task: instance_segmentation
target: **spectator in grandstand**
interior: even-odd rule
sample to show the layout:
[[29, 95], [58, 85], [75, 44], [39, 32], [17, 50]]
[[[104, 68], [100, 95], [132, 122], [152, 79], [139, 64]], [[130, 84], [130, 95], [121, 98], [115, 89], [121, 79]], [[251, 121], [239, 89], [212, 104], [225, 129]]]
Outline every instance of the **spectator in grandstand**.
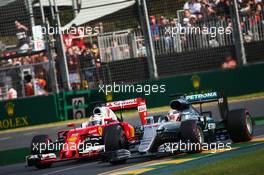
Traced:
[[160, 28], [159, 26], [161, 32], [160, 33], [165, 36], [161, 39], [164, 41], [165, 45], [165, 49], [167, 52], [171, 49], [172, 45], [172, 38], [170, 33], [168, 32], [166, 32], [168, 27], [170, 27], [170, 24], [168, 19], [166, 19], [163, 15], [162, 17], [161, 15], [159, 24]]
[[185, 10], [184, 12], [184, 16], [183, 23], [182, 25], [186, 27], [188, 27], [195, 26], [198, 19], [198, 17], [196, 15], [192, 14], [191, 14], [189, 10]]
[[189, 25], [194, 27], [195, 25], [196, 27], [197, 21], [198, 19], [196, 15], [191, 15], [189, 18]]
[[25, 93], [26, 96], [33, 96], [34, 94], [34, 87], [32, 81], [32, 75], [26, 75], [24, 78]]
[[150, 22], [151, 34], [155, 41], [160, 39], [159, 32], [159, 25], [157, 24], [156, 17], [154, 16], [150, 16]]
[[225, 60], [223, 64], [222, 63], [222, 68], [225, 69], [232, 69], [237, 67], [237, 62], [235, 58], [233, 58], [231, 54], [227, 54], [225, 57]]
[[78, 47], [77, 46], [75, 51], [73, 48], [70, 48], [68, 49], [67, 58], [69, 73], [69, 75], [70, 83], [73, 88], [74, 89], [78, 89], [78, 86], [79, 88], [81, 82], [80, 79], [80, 69], [79, 60], [79, 56], [76, 51]]
[[82, 83], [83, 87], [86, 89], [91, 88], [95, 88], [96, 74], [96, 66], [95, 68], [96, 59], [94, 58], [90, 48], [86, 48], [86, 49], [82, 55], [81, 54], [80, 65], [82, 70], [83, 78], [84, 79]]
[[18, 41], [19, 41], [17, 45], [18, 49], [18, 53], [24, 53], [28, 52], [29, 48], [29, 41], [27, 33], [28, 33], [28, 28], [24, 25], [17, 21], [15, 21], [16, 28], [17, 30], [17, 34], [16, 34]]
[[145, 45], [146, 44], [142, 41], [138, 41], [140, 42], [137, 42], [137, 56], [141, 58], [145, 57], [147, 55], [147, 51]]
[[207, 18], [209, 17], [213, 17], [216, 12], [214, 9], [214, 5], [212, 2], [211, 4], [209, 0], [203, 0], [201, 3], [201, 12], [202, 16]]
[[199, 16], [201, 15], [201, 6], [202, 8], [200, 1], [196, 0], [189, 0], [184, 4], [183, 9], [186, 10], [187, 10], [192, 14]]
[[256, 11], [258, 5], [262, 6], [261, 3], [262, 5], [262, 0], [242, 0], [240, 1], [239, 2], [240, 8], [240, 12], [243, 14], [249, 14], [253, 11]]
[[183, 21], [185, 24], [188, 20], [189, 23], [189, 19], [191, 15], [191, 14], [190, 10], [186, 9], [187, 10], [184, 10], [183, 16], [184, 16]]
[[80, 61], [81, 65], [81, 66], [85, 65], [85, 67], [94, 67], [95, 63], [95, 59], [94, 58], [93, 53], [92, 53], [90, 48], [86, 48], [84, 52], [82, 53]]
[[21, 61], [21, 57], [17, 58], [14, 58], [13, 61], [13, 66], [20, 66], [21, 64], [20, 59]]
[[73, 46], [73, 41], [74, 35], [70, 34], [64, 34], [63, 37], [64, 44], [66, 48], [66, 51], [69, 51], [67, 50]]
[[12, 59], [8, 59], [7, 62], [6, 66], [13, 66], [13, 60]]
[[14, 88], [10, 88], [7, 93], [7, 99], [16, 99], [17, 97], [17, 92]]
[[246, 2], [245, 1], [241, 1], [240, 4], [240, 12], [243, 13], [247, 13], [251, 11], [251, 5], [250, 1]]
[[164, 16], [160, 16], [160, 20], [159, 25], [163, 25], [164, 26], [168, 24], [169, 24], [169, 20], [165, 17]]
[[22, 65], [27, 65], [31, 63], [29, 62], [31, 62], [29, 57], [27, 56], [25, 57], [23, 57], [21, 61]]
[[92, 53], [94, 58], [96, 59], [100, 57], [100, 55], [99, 50], [96, 44], [92, 44], [91, 53]]
[[41, 70], [36, 74], [35, 83], [36, 95], [46, 95], [49, 93], [46, 90], [46, 88], [47, 82], [46, 82], [44, 74], [45, 74], [43, 70]]
[[230, 1], [228, 0], [218, 0], [215, 2], [216, 6], [216, 13], [218, 16], [222, 16], [229, 17], [230, 15]]
[[242, 16], [241, 21], [241, 26], [243, 34], [244, 40], [246, 42], [250, 42], [255, 40], [259, 40], [263, 35], [263, 32], [260, 32], [263, 30], [264, 26], [262, 18], [263, 18], [263, 9], [261, 1], [241, 1], [240, 3]]
[[79, 47], [79, 48], [81, 51], [82, 53], [85, 49], [84, 35], [84, 31], [79, 27], [75, 24], [73, 24], [71, 28], [72, 28], [73, 31], [74, 29], [73, 36], [73, 46], [75, 46]]

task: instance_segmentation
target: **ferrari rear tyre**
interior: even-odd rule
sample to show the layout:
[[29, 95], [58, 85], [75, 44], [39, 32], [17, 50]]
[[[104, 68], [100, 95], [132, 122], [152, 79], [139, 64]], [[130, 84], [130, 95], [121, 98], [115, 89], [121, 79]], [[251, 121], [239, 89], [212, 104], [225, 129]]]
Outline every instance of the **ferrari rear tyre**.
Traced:
[[[105, 147], [105, 151], [108, 152], [114, 152], [123, 149], [128, 149], [128, 143], [124, 132], [121, 126], [117, 124], [112, 124], [114, 125], [110, 125], [104, 128], [103, 135], [103, 139]], [[114, 160], [114, 161], [110, 159], [110, 161], [109, 162], [114, 165], [121, 164], [126, 162], [126, 159], [118, 160]]]

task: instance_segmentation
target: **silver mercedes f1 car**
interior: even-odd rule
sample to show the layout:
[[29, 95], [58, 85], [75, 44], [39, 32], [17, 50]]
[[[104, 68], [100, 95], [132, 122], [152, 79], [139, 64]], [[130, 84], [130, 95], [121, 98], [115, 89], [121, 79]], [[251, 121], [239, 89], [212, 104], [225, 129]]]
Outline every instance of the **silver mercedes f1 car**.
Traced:
[[[220, 93], [216, 92], [210, 92], [208, 93], [189, 95], [181, 95], [176, 97], [170, 103], [171, 110], [166, 114], [162, 115], [148, 116], [144, 125], [136, 128], [137, 141], [133, 145], [129, 145], [124, 136], [124, 132], [119, 125], [114, 125], [104, 128], [103, 138], [105, 145], [105, 155], [104, 160], [108, 161], [112, 164], [118, 164], [124, 162], [128, 159], [155, 155], [158, 153], [173, 153], [177, 151], [192, 153], [202, 152], [203, 147], [201, 146], [205, 143], [210, 143], [223, 142], [231, 139], [234, 142], [243, 142], [250, 141], [253, 135], [254, 125], [250, 113], [245, 109], [229, 110], [228, 105], [227, 98]], [[212, 102], [217, 103], [219, 112], [218, 120], [212, 111], [203, 111], [204, 104], [211, 105]], [[179, 144], [183, 144], [187, 145], [182, 150]], [[111, 135], [108, 134], [104, 135], [104, 133], [108, 133], [111, 132]]]

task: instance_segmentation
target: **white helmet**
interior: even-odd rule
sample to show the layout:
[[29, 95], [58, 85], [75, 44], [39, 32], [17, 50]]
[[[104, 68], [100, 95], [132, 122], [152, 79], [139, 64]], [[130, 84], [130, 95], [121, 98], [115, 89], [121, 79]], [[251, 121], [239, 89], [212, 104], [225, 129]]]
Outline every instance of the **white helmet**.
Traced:
[[180, 112], [176, 110], [170, 110], [167, 115], [170, 121], [179, 121], [180, 119]]
[[96, 114], [92, 116], [91, 115], [89, 122], [89, 126], [102, 125], [104, 124], [104, 120], [102, 116]]

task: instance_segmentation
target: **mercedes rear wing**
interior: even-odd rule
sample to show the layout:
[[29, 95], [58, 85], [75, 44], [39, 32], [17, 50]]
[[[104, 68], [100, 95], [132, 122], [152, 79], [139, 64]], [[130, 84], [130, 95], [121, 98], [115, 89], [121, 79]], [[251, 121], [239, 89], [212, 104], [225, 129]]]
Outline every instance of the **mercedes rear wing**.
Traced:
[[217, 92], [206, 92], [208, 93], [203, 93], [190, 95], [186, 95], [185, 98], [188, 102], [192, 104], [199, 103], [203, 103], [217, 101], [222, 98], [223, 98], [223, 95]]
[[121, 101], [107, 102], [105, 106], [109, 108], [113, 111], [117, 111], [126, 109], [130, 109], [137, 108], [141, 121], [142, 125], [145, 125], [147, 123], [146, 119], [147, 115], [147, 111], [146, 102], [144, 99], [140, 98], [136, 98], [134, 99], [130, 99]]
[[203, 103], [216, 102], [218, 103], [219, 109], [220, 114], [223, 119], [227, 119], [228, 112], [229, 110], [228, 105], [228, 101], [226, 96], [221, 92], [216, 92], [216, 91], [214, 92], [210, 92], [197, 94], [191, 95], [186, 95], [185, 98], [186, 101], [191, 104], [200, 104], [200, 111], [202, 111], [202, 106], [201, 106]]

